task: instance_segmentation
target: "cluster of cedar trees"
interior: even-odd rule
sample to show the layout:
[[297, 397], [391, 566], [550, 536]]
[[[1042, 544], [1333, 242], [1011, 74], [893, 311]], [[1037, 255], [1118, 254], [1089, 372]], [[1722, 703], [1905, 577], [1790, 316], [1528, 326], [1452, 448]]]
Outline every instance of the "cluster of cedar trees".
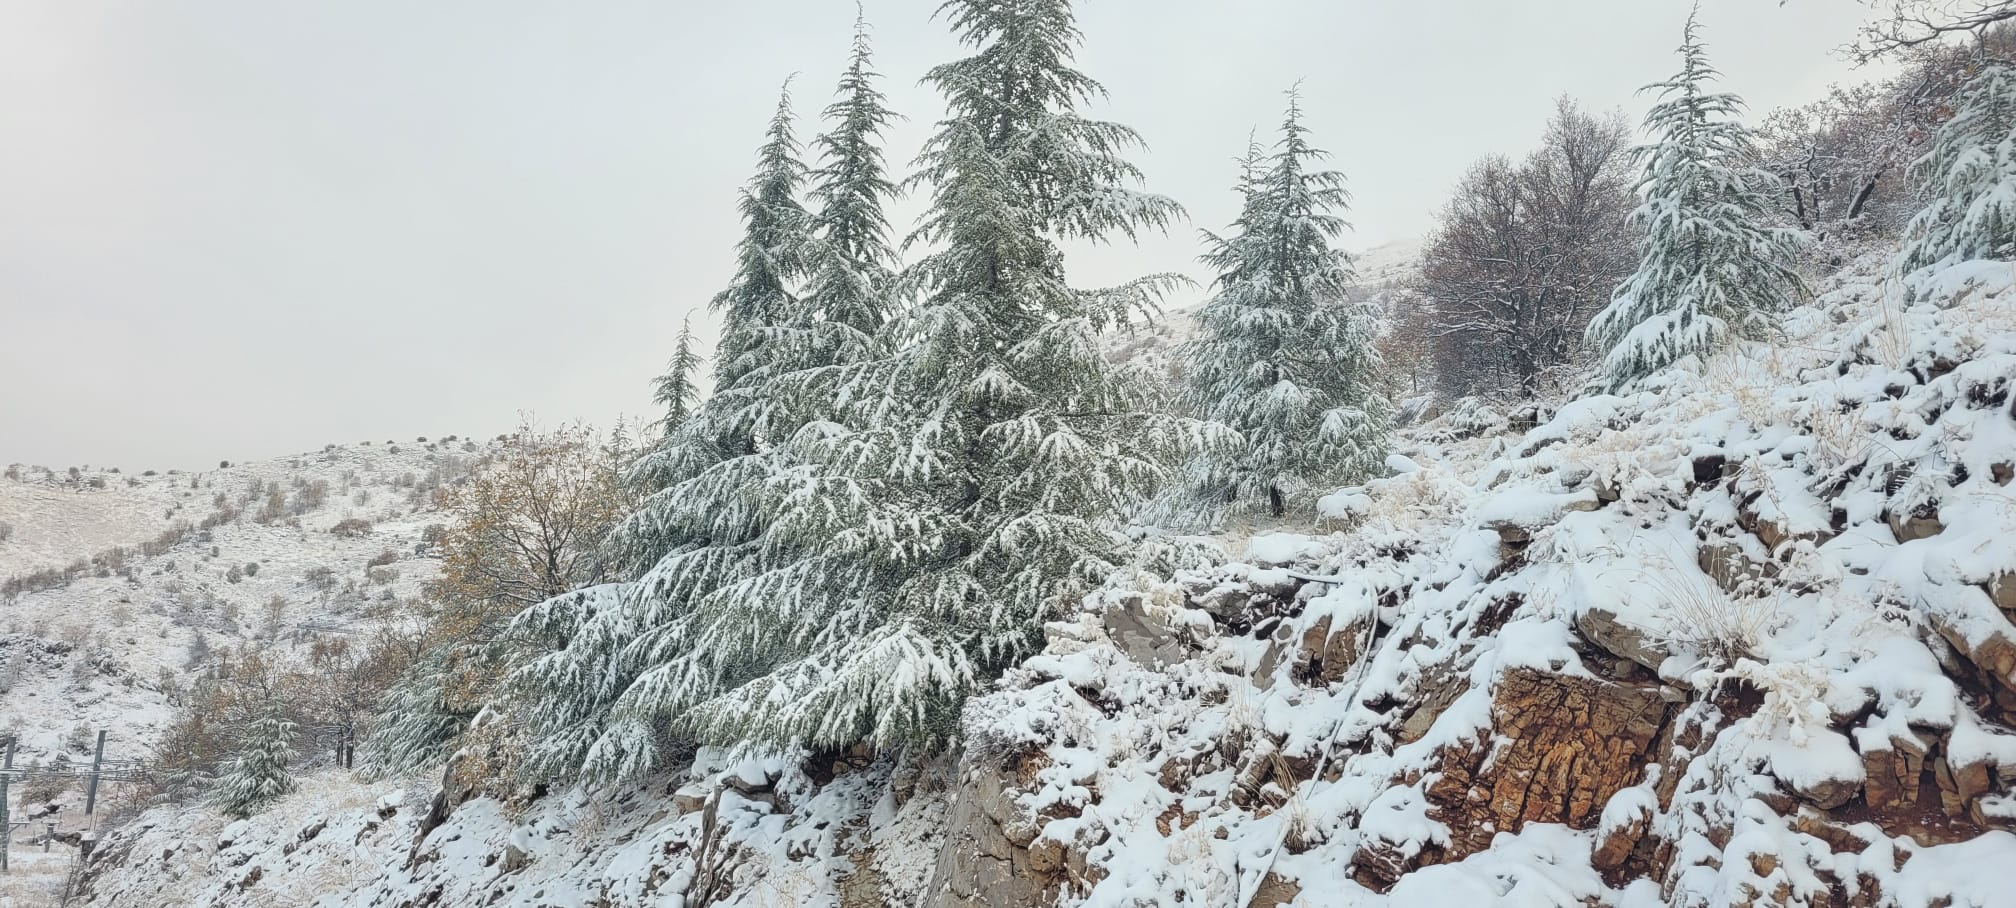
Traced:
[[[1067, 282], [1062, 244], [1164, 229], [1183, 214], [1174, 201], [1139, 190], [1132, 130], [1082, 115], [1102, 87], [1071, 65], [1080, 39], [1069, 0], [947, 0], [940, 12], [972, 54], [927, 72], [948, 106], [903, 186], [929, 196], [928, 212], [899, 244], [882, 211], [899, 184], [886, 174], [878, 136], [889, 119], [863, 30], [807, 164], [788, 96], [777, 106], [744, 193], [736, 278], [714, 301], [723, 334], [706, 362], [687, 331], [656, 391], [667, 412], [661, 439], [593, 486], [609, 495], [549, 557], [515, 543], [543, 530], [539, 512], [468, 515], [462, 530], [507, 541], [498, 558], [449, 559], [449, 576], [470, 579], [387, 694], [366, 751], [378, 774], [450, 765], [491, 782], [628, 778], [674, 764], [698, 746], [930, 753], [958, 743], [963, 702], [1041, 645], [1041, 625], [1120, 571], [1202, 563], [1210, 555], [1156, 529], [1305, 514], [1318, 493], [1380, 472], [1393, 417], [1379, 311], [1351, 300], [1352, 260], [1335, 247], [1346, 197], [1341, 175], [1323, 168], [1293, 94], [1273, 145], [1250, 148], [1239, 171], [1240, 215], [1226, 232], [1205, 234], [1205, 263], [1215, 272], [1180, 389], [1104, 354], [1100, 334], [1142, 320], [1183, 278], [1157, 274], [1102, 289]], [[1763, 139], [1741, 123], [1739, 98], [1710, 90], [1716, 75], [1690, 21], [1678, 73], [1660, 84], [1638, 148], [1619, 121], [1560, 105], [1540, 150], [1523, 161], [1487, 159], [1467, 174], [1424, 255], [1417, 304], [1401, 307], [1385, 348], [1435, 364], [1446, 392], [1536, 395], [1557, 388], [1656, 394], [1674, 365], [1699, 361], [1734, 340], [1769, 341], [1773, 319], [1805, 293], [1794, 262], [1815, 233], [1896, 229], [1904, 219], [1900, 271], [2016, 253], [2016, 77], [1970, 51], [1920, 49], [1900, 80], [1774, 118]], [[239, 778], [285, 748], [247, 747], [225, 792], [270, 792], [269, 777]], [[1898, 123], [1886, 145], [1844, 123], [1863, 116]], [[524, 481], [551, 491], [557, 480], [534, 469]], [[1909, 191], [1896, 170], [1915, 154]]]

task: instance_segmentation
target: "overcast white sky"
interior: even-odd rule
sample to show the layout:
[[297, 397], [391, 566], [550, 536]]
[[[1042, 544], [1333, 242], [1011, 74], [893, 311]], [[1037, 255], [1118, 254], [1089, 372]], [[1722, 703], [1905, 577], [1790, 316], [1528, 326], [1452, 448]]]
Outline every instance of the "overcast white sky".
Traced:
[[[276, 3], [265, 0], [0, 0], [0, 461], [167, 469], [286, 454], [340, 442], [503, 432], [526, 410], [548, 423], [648, 413], [648, 379], [660, 370], [682, 315], [703, 309], [729, 275], [735, 199], [781, 79], [796, 70], [800, 112], [817, 114], [845, 57], [855, 6], [847, 0], [461, 0]], [[1100, 114], [1137, 127], [1152, 146], [1139, 157], [1152, 189], [1179, 199], [1199, 226], [1217, 227], [1232, 215], [1230, 163], [1251, 125], [1272, 126], [1286, 86], [1301, 78], [1313, 129], [1352, 181], [1356, 248], [1425, 233], [1448, 188], [1476, 156], [1528, 149], [1557, 94], [1641, 114], [1634, 88], [1672, 72], [1686, 0], [1084, 0], [1082, 67], [1112, 90]], [[1865, 7], [1848, 0], [1706, 0], [1701, 11], [1713, 59], [1758, 112], [1819, 96], [1830, 82], [1866, 78], [1829, 52], [1849, 38]], [[916, 79], [959, 51], [926, 0], [867, 0], [888, 93], [911, 121], [891, 136], [891, 160], [906, 163], [940, 107]], [[1164, 241], [1074, 254], [1072, 271], [1087, 283], [1161, 269], [1195, 272], [1196, 233], [1186, 226]]]

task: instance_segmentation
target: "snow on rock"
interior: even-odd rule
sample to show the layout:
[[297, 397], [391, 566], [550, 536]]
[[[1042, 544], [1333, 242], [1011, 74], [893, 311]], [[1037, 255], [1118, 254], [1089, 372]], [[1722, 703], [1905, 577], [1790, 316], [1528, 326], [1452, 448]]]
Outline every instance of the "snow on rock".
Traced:
[[88, 904], [261, 904], [278, 878], [329, 882], [321, 905], [449, 904], [1082, 906], [1773, 905], [1989, 906], [2011, 904], [2006, 872], [2016, 858], [2016, 466], [2016, 281], [2006, 263], [1969, 263], [1891, 283], [1876, 257], [1853, 261], [1808, 305], [1785, 315], [1781, 343], [1733, 348], [1692, 371], [1670, 370], [1631, 394], [1594, 396], [1493, 421], [1470, 405], [1414, 428], [1397, 444], [1413, 467], [1330, 497], [1324, 513], [1349, 525], [1331, 536], [1255, 535], [1236, 561], [1164, 576], [1124, 573], [1046, 629], [1047, 647], [968, 705], [957, 763], [831, 753], [755, 761], [715, 753], [641, 786], [553, 791], [525, 805], [471, 800], [422, 837], [407, 808], [371, 789], [337, 799], [341, 780], [295, 795], [206, 853], [222, 823], [204, 811], [155, 811], [110, 837], [91, 866]]
[[1321, 540], [1297, 533], [1274, 532], [1256, 535], [1249, 540], [1247, 548], [1247, 557], [1257, 564], [1268, 566], [1276, 566], [1310, 560], [1325, 549], [1325, 543]]
[[1696, 374], [1668, 373], [1656, 391], [1572, 401], [1506, 444], [1459, 432], [1432, 422], [1415, 433], [1419, 469], [1331, 496], [1324, 514], [1356, 521], [1340, 541], [1304, 551], [1294, 536], [1258, 537], [1240, 565], [1180, 577], [1189, 603], [1216, 626], [1192, 659], [1162, 667], [1076, 656], [1076, 671], [1035, 658], [972, 709], [970, 739], [994, 741], [1007, 777], [1021, 780], [1020, 812], [1002, 822], [1063, 853], [1052, 881], [1073, 905], [1250, 904], [1257, 894], [1300, 905], [1509, 904], [1713, 905], [1744, 904], [1998, 904], [2007, 887], [1949, 860], [2016, 861], [2004, 806], [2015, 779], [2016, 626], [1996, 598], [2016, 556], [2016, 497], [2010, 494], [2016, 295], [1965, 267], [1967, 303], [1883, 293], [1874, 260], [1858, 263], [1785, 323], [1795, 335], [1779, 347], [1735, 349]]

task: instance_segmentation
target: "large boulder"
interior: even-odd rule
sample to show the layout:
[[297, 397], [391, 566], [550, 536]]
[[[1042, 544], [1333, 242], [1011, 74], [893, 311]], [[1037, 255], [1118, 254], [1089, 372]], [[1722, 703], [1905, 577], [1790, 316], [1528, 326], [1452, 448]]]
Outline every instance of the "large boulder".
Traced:
[[1041, 869], [1033, 862], [1030, 847], [1040, 831], [1040, 818], [1025, 816], [1015, 800], [1042, 765], [1040, 753], [1010, 759], [1005, 765], [973, 754], [962, 760], [958, 772], [959, 785], [946, 824], [945, 836], [922, 904], [923, 908], [1028, 908], [1056, 904], [1063, 878], [1053, 869]]

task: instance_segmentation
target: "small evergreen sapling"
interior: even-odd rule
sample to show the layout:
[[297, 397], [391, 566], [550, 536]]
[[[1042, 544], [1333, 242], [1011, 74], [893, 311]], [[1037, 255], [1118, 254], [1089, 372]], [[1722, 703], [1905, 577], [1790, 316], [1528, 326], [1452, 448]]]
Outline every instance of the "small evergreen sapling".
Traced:
[[274, 710], [255, 720], [247, 730], [238, 754], [216, 779], [209, 794], [210, 803], [231, 816], [243, 819], [260, 812], [274, 801], [295, 789], [295, 782], [289, 769], [295, 725]]

